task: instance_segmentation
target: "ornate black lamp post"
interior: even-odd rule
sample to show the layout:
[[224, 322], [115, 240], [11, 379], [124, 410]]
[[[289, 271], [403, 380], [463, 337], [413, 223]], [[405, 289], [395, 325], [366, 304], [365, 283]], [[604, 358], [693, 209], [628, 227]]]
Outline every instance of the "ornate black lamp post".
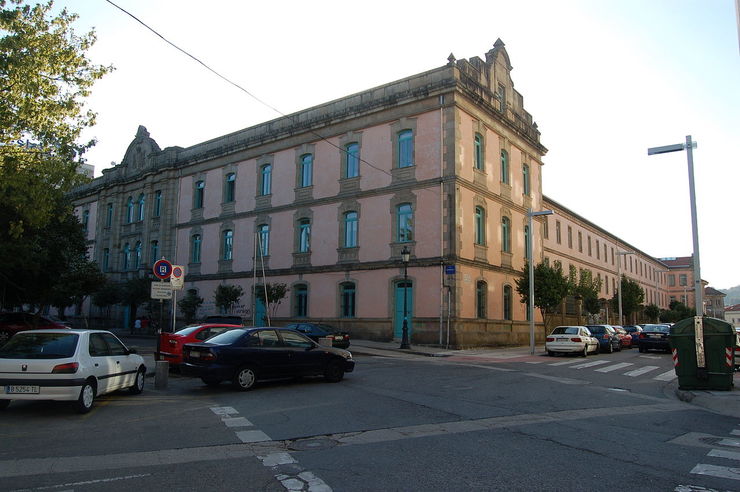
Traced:
[[407, 289], [408, 285], [407, 276], [407, 268], [410, 256], [410, 251], [405, 245], [400, 253], [403, 262], [404, 268], [403, 310], [402, 340], [400, 347], [400, 349], [410, 349], [408, 333], [408, 328], [407, 297]]

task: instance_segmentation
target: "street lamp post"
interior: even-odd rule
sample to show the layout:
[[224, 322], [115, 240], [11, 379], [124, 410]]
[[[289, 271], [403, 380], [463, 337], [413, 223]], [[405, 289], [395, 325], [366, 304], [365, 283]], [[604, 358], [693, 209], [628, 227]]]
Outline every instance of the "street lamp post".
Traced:
[[401, 252], [401, 256], [404, 267], [403, 312], [402, 339], [400, 349], [410, 349], [408, 333], [407, 292], [408, 283], [407, 278], [407, 267], [410, 256], [410, 251], [405, 245]]
[[687, 154], [689, 181], [690, 202], [692, 227], [693, 253], [693, 266], [695, 307], [698, 316], [703, 316], [703, 290], [701, 282], [700, 262], [698, 232], [696, 202], [694, 176], [693, 155], [693, 148], [696, 148], [697, 142], [693, 141], [691, 135], [687, 135], [685, 143], [670, 145], [659, 147], [648, 148], [648, 155], [653, 155], [686, 150]]
[[634, 252], [628, 251], [617, 251], [618, 263], [618, 317], [618, 323], [621, 327], [623, 324], [623, 319], [622, 296], [622, 290], [621, 257], [630, 254], [634, 254]]
[[533, 234], [532, 217], [539, 216], [550, 215], [554, 213], [552, 210], [547, 210], [535, 212], [528, 208], [527, 214], [528, 220], [528, 230], [526, 251], [527, 261], [529, 272], [529, 300], [527, 308], [528, 316], [530, 327], [530, 353], [535, 354], [535, 334], [534, 311], [534, 276], [533, 253]]

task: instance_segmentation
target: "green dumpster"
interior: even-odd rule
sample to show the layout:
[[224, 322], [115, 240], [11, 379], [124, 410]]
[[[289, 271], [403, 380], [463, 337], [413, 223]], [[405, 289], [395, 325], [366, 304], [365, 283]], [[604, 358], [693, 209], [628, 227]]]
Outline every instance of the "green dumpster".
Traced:
[[[731, 390], [733, 385], [734, 357], [734, 350], [736, 342], [736, 334], [733, 325], [721, 319], [706, 317], [687, 318], [676, 323], [670, 328], [669, 342], [672, 350], [675, 369], [678, 377], [679, 388], [683, 390]], [[703, 331], [702, 343], [697, 343], [696, 331]], [[697, 326], [700, 320], [702, 325]]]

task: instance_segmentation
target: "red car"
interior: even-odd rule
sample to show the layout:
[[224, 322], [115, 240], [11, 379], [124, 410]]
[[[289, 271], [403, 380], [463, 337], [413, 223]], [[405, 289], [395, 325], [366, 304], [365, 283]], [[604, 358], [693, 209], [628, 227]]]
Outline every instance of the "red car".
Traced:
[[620, 326], [613, 326], [615, 329], [620, 339], [620, 344], [622, 348], [632, 348], [632, 336], [627, 330]]
[[242, 327], [241, 325], [216, 323], [207, 323], [209, 324], [191, 325], [173, 333], [161, 333], [160, 338], [160, 345], [159, 360], [166, 360], [172, 365], [178, 365], [183, 362], [182, 353], [183, 345], [187, 343], [201, 342], [211, 337], [232, 329]]
[[37, 316], [32, 313], [26, 312], [0, 312], [0, 346], [4, 345], [15, 333], [26, 330], [41, 329], [62, 329], [69, 328], [69, 326], [61, 322], [53, 320], [45, 316]]

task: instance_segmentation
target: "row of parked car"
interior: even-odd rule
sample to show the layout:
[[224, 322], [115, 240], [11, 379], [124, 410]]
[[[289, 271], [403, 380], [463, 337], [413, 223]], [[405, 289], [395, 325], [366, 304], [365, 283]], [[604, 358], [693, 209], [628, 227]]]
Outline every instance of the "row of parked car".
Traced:
[[[200, 378], [207, 385], [217, 385], [224, 381], [230, 382], [234, 388], [244, 391], [252, 388], [257, 381], [322, 375], [329, 382], [341, 381], [345, 373], [353, 371], [355, 363], [350, 352], [340, 347], [349, 347], [349, 335], [326, 326], [304, 323], [278, 328], [209, 323], [189, 326], [173, 334], [162, 334], [158, 356], [175, 364], [185, 376]], [[111, 332], [100, 330], [78, 330], [66, 328], [49, 328], [17, 332], [0, 347], [0, 409], [6, 408], [12, 400], [51, 400], [72, 401], [80, 413], [89, 412], [97, 396], [123, 389], [137, 395], [143, 390], [146, 371], [144, 359], [133, 350], [128, 348]]]
[[650, 350], [660, 350], [670, 352], [669, 338], [670, 324], [647, 324], [624, 326], [601, 324], [599, 325], [571, 326], [557, 326], [546, 339], [545, 347], [548, 355], [553, 356], [559, 353], [575, 353], [585, 357], [590, 354], [603, 352], [610, 353], [637, 346], [640, 352], [646, 352]]

